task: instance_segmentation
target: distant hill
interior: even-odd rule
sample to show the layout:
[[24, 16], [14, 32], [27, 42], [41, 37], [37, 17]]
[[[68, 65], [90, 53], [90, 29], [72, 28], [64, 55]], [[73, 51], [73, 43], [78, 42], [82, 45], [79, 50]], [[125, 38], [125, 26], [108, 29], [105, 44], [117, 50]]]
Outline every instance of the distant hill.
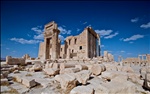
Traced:
[[1, 58], [0, 61], [6, 61], [6, 58]]

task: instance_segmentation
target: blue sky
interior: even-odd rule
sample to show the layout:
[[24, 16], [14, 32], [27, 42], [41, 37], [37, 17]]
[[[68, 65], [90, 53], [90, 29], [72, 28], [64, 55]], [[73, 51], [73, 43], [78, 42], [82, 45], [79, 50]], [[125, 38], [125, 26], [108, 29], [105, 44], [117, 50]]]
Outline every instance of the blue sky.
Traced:
[[137, 57], [138, 54], [150, 54], [150, 2], [146, 1], [106, 1], [57, 1], [53, 2], [47, 1], [2, 1], [1, 4], [1, 57], [5, 57], [8, 55], [15, 57], [21, 57], [27, 53], [32, 57], [38, 57], [39, 42], [43, 41], [43, 37], [42, 33], [44, 28], [44, 25], [51, 21], [58, 23], [58, 27], [61, 32], [59, 38], [63, 41], [67, 36], [80, 34], [84, 29], [85, 27], [90, 26], [98, 33], [100, 33], [101, 37], [101, 53], [106, 50], [113, 54], [116, 60], [119, 55], [123, 56], [124, 58], [129, 57]]

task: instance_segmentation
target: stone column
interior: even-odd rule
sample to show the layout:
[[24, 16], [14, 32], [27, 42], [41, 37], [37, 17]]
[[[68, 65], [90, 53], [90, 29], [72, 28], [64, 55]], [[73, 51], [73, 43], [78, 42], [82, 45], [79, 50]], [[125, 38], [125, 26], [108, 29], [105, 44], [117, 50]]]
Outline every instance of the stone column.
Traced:
[[67, 57], [65, 58], [70, 59], [70, 49], [68, 47], [67, 52]]
[[142, 62], [144, 60], [144, 56], [142, 54]]
[[54, 60], [58, 58], [58, 54], [57, 50], [58, 46], [58, 33], [55, 29], [52, 37], [52, 54], [51, 59]]
[[100, 56], [100, 35], [98, 33], [97, 36], [96, 43], [97, 41], [96, 50], [96, 55], [99, 56]]
[[44, 46], [45, 44], [44, 50], [44, 54], [42, 59], [46, 59], [46, 51], [47, 47], [46, 49], [47, 46], [46, 45], [47, 41], [45, 37], [44, 39]]
[[100, 35], [99, 34], [98, 43], [98, 47], [99, 51], [98, 52], [100, 57], [101, 53], [100, 54], [101, 50], [100, 48], [102, 47], [100, 47], [101, 43], [100, 39]]
[[86, 58], [89, 58], [89, 44], [88, 46], [89, 42], [89, 33], [87, 28], [85, 29], [86, 31]]

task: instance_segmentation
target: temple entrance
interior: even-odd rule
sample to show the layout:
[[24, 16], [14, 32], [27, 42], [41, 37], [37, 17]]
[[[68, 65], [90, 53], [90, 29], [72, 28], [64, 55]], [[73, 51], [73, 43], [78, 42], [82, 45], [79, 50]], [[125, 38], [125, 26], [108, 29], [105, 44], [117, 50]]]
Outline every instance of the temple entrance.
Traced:
[[46, 38], [46, 59], [50, 59], [50, 39], [52, 38]]

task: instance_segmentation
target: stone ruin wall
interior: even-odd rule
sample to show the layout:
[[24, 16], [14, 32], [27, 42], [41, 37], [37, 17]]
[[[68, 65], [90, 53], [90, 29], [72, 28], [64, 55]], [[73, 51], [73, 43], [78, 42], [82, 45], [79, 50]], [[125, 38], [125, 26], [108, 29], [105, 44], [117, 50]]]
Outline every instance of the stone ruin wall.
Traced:
[[[76, 36], [70, 36], [66, 38], [65, 43], [64, 45], [61, 45], [61, 41], [58, 39], [58, 42], [54, 42], [55, 40], [53, 39], [56, 39], [57, 40], [55, 37], [59, 38], [58, 37], [58, 34], [56, 30], [58, 30], [57, 25], [55, 22], [51, 22], [45, 25], [44, 38], [44, 42], [40, 43], [39, 48], [38, 58], [41, 59], [47, 59], [48, 53], [50, 55], [49, 60], [55, 53], [56, 58], [55, 56], [56, 59], [62, 58], [60, 59], [83, 59], [97, 57], [97, 43], [96, 43], [98, 40], [97, 33], [90, 27], [85, 28], [83, 31], [83, 32]], [[52, 50], [52, 48], [54, 49], [54, 43], [57, 46], [55, 50]], [[47, 39], [47, 38], [50, 38], [49, 42]], [[55, 35], [53, 38], [53, 34]], [[54, 27], [55, 29], [52, 28]], [[49, 45], [48, 47], [46, 46]], [[48, 44], [46, 43], [48, 42]], [[45, 56], [46, 54], [47, 56]]]
[[7, 56], [6, 59], [6, 63], [10, 65], [25, 65], [25, 59], [23, 58], [12, 58], [11, 56]]

